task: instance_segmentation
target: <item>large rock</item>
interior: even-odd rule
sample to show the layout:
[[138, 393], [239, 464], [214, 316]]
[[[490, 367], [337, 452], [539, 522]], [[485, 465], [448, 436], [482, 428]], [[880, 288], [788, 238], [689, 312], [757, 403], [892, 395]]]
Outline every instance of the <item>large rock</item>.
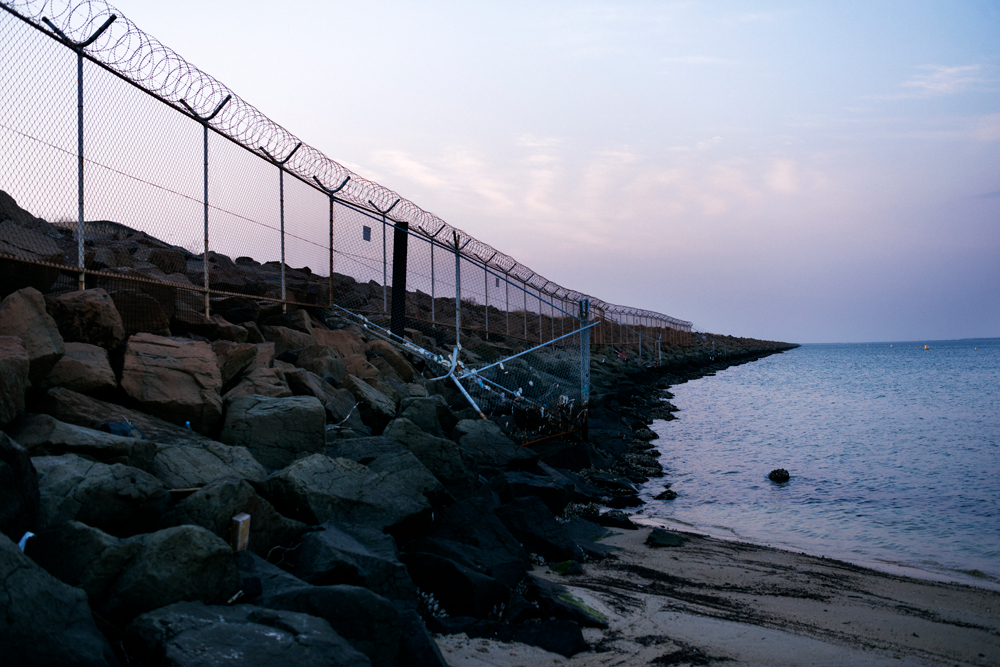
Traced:
[[322, 345], [311, 345], [302, 349], [299, 353], [296, 365], [321, 377], [331, 377], [338, 385], [343, 381], [346, 371], [341, 357], [332, 346]]
[[207, 667], [232, 663], [250, 667], [368, 667], [372, 664], [365, 655], [353, 648], [331, 628], [327, 621], [306, 614], [254, 607], [249, 605], [209, 606], [192, 602], [174, 604], [140, 616], [126, 628], [123, 642], [127, 653], [149, 665], [175, 665], [179, 667]]
[[282, 513], [309, 524], [318, 524], [331, 520], [347, 524], [366, 524], [400, 535], [411, 535], [426, 527], [430, 519], [430, 506], [427, 500], [413, 491], [412, 487], [393, 476], [375, 472], [360, 464], [346, 459], [332, 459], [319, 453], [295, 462], [271, 477], [273, 502]]
[[80, 291], [69, 292], [51, 296], [45, 298], [48, 311], [55, 321], [65, 342], [85, 343], [111, 350], [124, 340], [125, 332], [121, 317], [112, 299], [104, 289], [96, 288]]
[[70, 521], [45, 530], [28, 540], [25, 547], [25, 554], [62, 582], [84, 590], [87, 594], [91, 605], [95, 609], [104, 609], [107, 605], [108, 597], [118, 577], [128, 564], [142, 548], [143, 535], [127, 538], [117, 538], [98, 529], [76, 521]]
[[365, 380], [378, 378], [380, 373], [379, 369], [367, 360], [364, 354], [353, 354], [348, 356], [344, 357], [345, 370], [347, 375], [356, 377]]
[[290, 369], [283, 369], [284, 376], [289, 387], [296, 396], [312, 396], [318, 399], [325, 407], [328, 402], [335, 401], [337, 395], [337, 389], [321, 377], [303, 368], [294, 368]]
[[109, 293], [117, 310], [121, 315], [126, 336], [141, 333], [149, 333], [166, 336], [170, 335], [169, 318], [160, 301], [143, 291], [136, 289], [127, 288], [113, 291]]
[[604, 614], [592, 608], [562, 585], [551, 582], [533, 574], [528, 574], [528, 580], [529, 584], [526, 592], [528, 599], [536, 603], [544, 617], [574, 621], [583, 627], [608, 628], [608, 619]]
[[216, 423], [222, 415], [221, 377], [215, 353], [207, 342], [174, 339], [148, 334], [136, 334], [130, 338], [127, 344], [121, 381], [121, 387], [142, 410], [175, 424], [190, 422], [192, 429], [206, 434]]
[[306, 525], [279, 515], [268, 501], [260, 497], [249, 483], [242, 479], [226, 478], [213, 482], [181, 501], [163, 516], [162, 524], [167, 526], [188, 524], [202, 526], [226, 541], [230, 538], [233, 517], [241, 513], [250, 514], [249, 538], [248, 549], [265, 559], [275, 547], [290, 548], [308, 530]]
[[183, 253], [177, 250], [165, 248], [140, 248], [133, 256], [136, 261], [151, 263], [158, 268], [165, 274], [183, 273], [186, 268], [186, 261]]
[[369, 658], [373, 667], [396, 667], [400, 635], [400, 614], [389, 600], [364, 588], [346, 585], [324, 586], [303, 586], [297, 589], [271, 596], [261, 603], [269, 608], [303, 613], [326, 620], [336, 632]]
[[267, 469], [281, 469], [302, 456], [322, 452], [325, 447], [325, 410], [319, 400], [314, 397], [303, 397], [275, 398], [250, 395], [227, 400], [225, 420], [220, 438], [224, 443], [246, 447]]
[[328, 522], [323, 525], [323, 530], [306, 534], [298, 550], [293, 572], [301, 580], [317, 586], [342, 585], [362, 586], [392, 600], [415, 601], [416, 590], [405, 566], [400, 562], [393, 538], [376, 530], [354, 527], [350, 533], [335, 522]]
[[157, 447], [154, 443], [141, 439], [121, 436], [62, 422], [48, 415], [36, 414], [26, 414], [12, 425], [10, 431], [16, 440], [29, 451], [32, 456], [59, 456], [65, 454], [74, 454], [107, 464], [120, 463], [149, 472], [153, 472], [153, 463]]
[[373, 434], [377, 435], [381, 433], [389, 422], [396, 414], [396, 405], [391, 399], [354, 375], [347, 375], [344, 380], [343, 387], [352, 393], [358, 403], [358, 407], [363, 422], [373, 430]]
[[38, 523], [42, 529], [70, 520], [77, 520], [118, 536], [134, 535], [141, 532], [154, 522], [162, 510], [167, 499], [167, 490], [161, 482], [151, 475], [141, 470], [120, 464], [109, 465], [89, 460], [73, 454], [32, 458], [32, 462], [37, 472], [40, 497]]
[[260, 330], [266, 341], [275, 343], [276, 354], [279, 355], [287, 351], [296, 351], [316, 344], [316, 340], [312, 335], [281, 326], [261, 326]]
[[237, 591], [239, 586], [239, 574], [232, 557], [232, 551], [225, 541], [201, 526], [185, 525], [162, 530], [142, 536], [141, 547], [117, 577], [108, 595], [107, 609], [113, 621], [120, 623], [148, 611], [181, 601], [200, 601], [208, 603], [223, 603]]
[[370, 429], [366, 427], [357, 408], [358, 402], [349, 390], [341, 388], [335, 390], [332, 398], [325, 403], [327, 414], [332, 423], [340, 428], [349, 429], [356, 433], [365, 434], [370, 433]]
[[226, 340], [219, 340], [212, 343], [212, 348], [216, 355], [221, 377], [222, 385], [227, 385], [237, 376], [252, 365], [256, 361], [258, 352], [257, 346], [250, 343], [239, 343]]
[[512, 498], [534, 496], [540, 498], [549, 508], [554, 515], [561, 515], [573, 497], [574, 484], [563, 476], [555, 477], [548, 474], [534, 474], [517, 471], [509, 471], [496, 476], [490, 481], [490, 487], [496, 492], [503, 503], [509, 502]]
[[508, 587], [496, 579], [444, 557], [432, 553], [404, 553], [402, 559], [406, 564], [414, 581], [421, 591], [433, 594], [450, 616], [470, 616], [478, 618], [485, 618], [497, 614], [504, 604], [509, 600], [511, 591]]
[[531, 450], [517, 446], [505, 435], [497, 424], [489, 420], [475, 419], [460, 420], [451, 433], [451, 438], [457, 441], [462, 450], [473, 457], [480, 466], [493, 468], [526, 470], [534, 467], [539, 455]]
[[429, 435], [407, 419], [401, 418], [392, 421], [384, 432], [384, 436], [391, 438], [403, 444], [433, 473], [455, 497], [466, 497], [472, 493], [476, 486], [476, 474], [471, 460], [463, 455], [462, 451], [456, 443], [450, 440]]
[[371, 350], [380, 357], [384, 359], [403, 382], [408, 383], [412, 382], [418, 375], [414, 368], [392, 344], [386, 341], [380, 340], [375, 340], [370, 343]]
[[200, 487], [219, 479], [232, 477], [246, 480], [259, 489], [267, 485], [267, 471], [246, 448], [239, 446], [232, 446], [217, 442], [208, 441], [186, 445], [160, 445], [156, 447], [156, 452], [152, 467], [153, 474], [171, 489]]
[[101, 347], [82, 342], [67, 342], [65, 346], [65, 354], [40, 383], [40, 388], [64, 387], [83, 394], [102, 395], [110, 395], [117, 387], [117, 380], [111, 367], [107, 350]]
[[425, 432], [438, 437], [447, 437], [459, 421], [443, 398], [439, 395], [432, 397], [410, 398], [403, 399], [400, 405], [399, 417], [408, 419]]
[[274, 398], [284, 398], [293, 396], [293, 393], [289, 387], [282, 372], [278, 368], [264, 367], [255, 367], [248, 373], [230, 390], [225, 394], [224, 399], [228, 401], [235, 398], [245, 396], [264, 396]]
[[448, 663], [444, 658], [436, 642], [424, 623], [419, 613], [413, 609], [402, 609], [400, 615], [402, 627], [399, 652], [403, 656], [407, 656], [408, 664], [414, 667], [448, 667]]
[[549, 562], [562, 562], [568, 560], [583, 560], [583, 553], [570, 538], [567, 532], [540, 498], [532, 496], [514, 499], [507, 504], [496, 509], [494, 513], [515, 538], [519, 540], [527, 552], [540, 555]]
[[26, 287], [10, 294], [0, 304], [0, 336], [16, 336], [20, 338], [29, 358], [29, 379], [32, 384], [40, 382], [48, 373], [64, 353], [64, 342], [53, 319], [46, 311], [44, 299], [39, 291], [31, 287]]
[[117, 664], [108, 642], [95, 626], [85, 592], [61, 582], [46, 572], [23, 553], [12, 540], [0, 534], [0, 598], [3, 602], [3, 612], [0, 616], [0, 644], [3, 648], [3, 664], [16, 665], [53, 665], [101, 667]]
[[435, 619], [435, 630], [442, 634], [456, 634], [465, 633], [468, 638], [485, 638], [498, 642], [514, 642], [538, 647], [548, 652], [560, 654], [567, 658], [590, 649], [582, 634], [579, 624], [573, 621], [552, 619], [539, 622], [519, 623], [504, 623], [499, 621], [475, 619], [467, 617]]
[[35, 526], [40, 498], [36, 473], [27, 450], [4, 433], [0, 431], [0, 532], [15, 540], [19, 540], [24, 533]]
[[65, 388], [53, 388], [48, 391], [36, 409], [63, 422], [96, 429], [107, 423], [127, 421], [137, 430], [141, 432], [144, 439], [161, 444], [185, 445], [194, 442], [209, 442], [210, 439], [194, 431], [146, 414], [137, 410], [130, 409], [81, 394]]
[[[0, 255], [61, 265], [64, 261], [64, 254], [53, 238], [37, 229], [31, 229], [26, 225], [17, 224], [0, 213]], [[0, 263], [0, 284], [6, 289], [18, 289], [29, 287], [42, 291], [48, 291], [59, 276], [59, 269], [50, 267], [8, 260]]]
[[368, 348], [368, 344], [363, 341], [359, 336], [352, 332], [345, 329], [335, 330], [332, 331], [315, 329], [312, 334], [318, 343], [324, 345], [328, 345], [334, 348], [340, 357], [345, 359], [350, 356], [355, 355], [363, 355]]
[[30, 364], [28, 354], [19, 337], [5, 336], [0, 336], [0, 427], [5, 426], [24, 410], [25, 404], [25, 396], [29, 380], [29, 370]]

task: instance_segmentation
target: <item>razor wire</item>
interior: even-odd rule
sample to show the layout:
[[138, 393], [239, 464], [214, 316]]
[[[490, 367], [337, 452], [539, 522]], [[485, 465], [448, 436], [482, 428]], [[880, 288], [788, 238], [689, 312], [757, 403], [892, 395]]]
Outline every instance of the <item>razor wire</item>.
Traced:
[[[529, 289], [537, 292], [537, 300], [566, 313], [557, 303], [575, 303], [588, 298], [595, 316], [654, 319], [662, 328], [689, 333], [692, 323], [656, 312], [613, 304], [561, 286], [479, 240], [454, 227], [391, 190], [348, 169], [287, 131], [216, 79], [196, 67], [141, 29], [103, 0], [64, 2], [57, 0], [1, 0], [0, 7], [69, 47], [76, 48], [104, 28], [93, 42], [79, 48], [81, 57], [111, 72], [192, 119], [209, 131], [229, 140], [257, 156], [290, 157], [280, 171], [329, 198], [376, 215], [393, 207], [391, 216], [386, 215], [384, 224], [406, 224], [411, 230], [430, 238], [452, 236], [461, 247], [460, 254], [471, 264], [480, 266], [507, 286], [522, 284], [526, 302]], [[551, 336], [556, 336], [554, 311], [548, 322]], [[326, 194], [338, 184], [343, 184], [336, 196]], [[529, 328], [526, 313], [523, 332]], [[539, 322], [539, 337], [544, 323]]]

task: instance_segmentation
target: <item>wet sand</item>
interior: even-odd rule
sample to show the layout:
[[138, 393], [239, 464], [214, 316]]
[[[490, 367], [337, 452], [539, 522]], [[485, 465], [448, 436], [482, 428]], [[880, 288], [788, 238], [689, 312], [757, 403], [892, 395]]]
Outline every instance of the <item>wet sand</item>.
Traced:
[[681, 547], [654, 549], [643, 545], [650, 527], [606, 538], [605, 542], [622, 548], [613, 558], [586, 564], [583, 576], [561, 577], [536, 567], [535, 572], [569, 587], [574, 594], [608, 617], [609, 630], [585, 629], [584, 634], [593, 650], [568, 658], [528, 646], [455, 635], [437, 638], [443, 654], [452, 667], [505, 667], [545, 665], [601, 666], [622, 665], [1000, 665], [1000, 592], [958, 584], [926, 580], [872, 570], [841, 561], [686, 533], [691, 540]]

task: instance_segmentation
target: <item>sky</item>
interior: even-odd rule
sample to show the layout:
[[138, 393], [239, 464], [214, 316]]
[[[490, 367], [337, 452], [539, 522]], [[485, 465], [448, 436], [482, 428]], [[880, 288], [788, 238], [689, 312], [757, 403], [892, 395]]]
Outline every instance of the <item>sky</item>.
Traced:
[[345, 166], [387, 187], [566, 287], [615, 303], [653, 310], [693, 322], [697, 330], [800, 343], [923, 340], [1000, 336], [1000, 2], [561, 2], [267, 2], [118, 0], [112, 3], [141, 28], [222, 82], [279, 124]]

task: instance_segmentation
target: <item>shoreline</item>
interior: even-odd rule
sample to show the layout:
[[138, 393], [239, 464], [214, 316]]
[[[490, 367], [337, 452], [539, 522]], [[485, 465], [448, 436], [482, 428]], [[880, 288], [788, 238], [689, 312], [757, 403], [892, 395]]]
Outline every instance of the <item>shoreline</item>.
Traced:
[[1000, 592], [891, 574], [837, 560], [684, 532], [689, 541], [681, 547], [653, 549], [642, 544], [650, 531], [642, 528], [609, 537], [603, 542], [621, 548], [609, 559], [588, 565], [583, 575], [565, 578], [539, 567], [534, 572], [567, 587], [572, 593], [608, 618], [608, 630], [588, 630], [585, 635], [593, 649], [567, 659], [537, 648], [457, 635], [438, 637], [438, 644], [451, 667], [512, 667], [537, 664], [581, 666], [640, 664], [700, 665], [731, 661], [741, 665], [798, 665], [805, 659], [816, 665], [987, 665], [1000, 663]]

